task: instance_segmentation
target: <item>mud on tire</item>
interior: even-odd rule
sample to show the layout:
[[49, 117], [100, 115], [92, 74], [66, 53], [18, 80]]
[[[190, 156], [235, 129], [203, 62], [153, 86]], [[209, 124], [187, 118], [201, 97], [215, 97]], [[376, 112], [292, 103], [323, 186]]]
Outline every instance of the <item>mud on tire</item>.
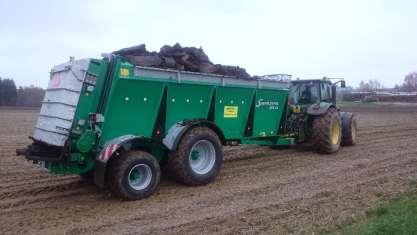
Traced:
[[161, 172], [158, 161], [149, 153], [142, 151], [128, 151], [112, 160], [109, 167], [108, 182], [110, 191], [115, 195], [128, 200], [136, 200], [148, 197], [154, 193], [160, 180]]
[[353, 113], [347, 112], [343, 112], [341, 113], [342, 127], [342, 136], [341, 145], [344, 146], [351, 146], [356, 144], [357, 125], [357, 121], [356, 117]]
[[[340, 147], [341, 139], [341, 120], [339, 112], [334, 108], [329, 108], [327, 112], [322, 116], [317, 117], [313, 120], [312, 127], [312, 133], [311, 140], [313, 147], [317, 152], [330, 154], [338, 151]], [[338, 134], [337, 138], [335, 132], [334, 128], [338, 128]], [[338, 127], [334, 126], [338, 124]]]
[[168, 158], [167, 168], [172, 176], [178, 181], [187, 185], [195, 186], [202, 185], [212, 182], [217, 175], [221, 167], [223, 160], [223, 155], [222, 146], [219, 138], [215, 132], [208, 128], [204, 127], [196, 127], [185, 133], [179, 143], [177, 150], [169, 154], [169, 160]]

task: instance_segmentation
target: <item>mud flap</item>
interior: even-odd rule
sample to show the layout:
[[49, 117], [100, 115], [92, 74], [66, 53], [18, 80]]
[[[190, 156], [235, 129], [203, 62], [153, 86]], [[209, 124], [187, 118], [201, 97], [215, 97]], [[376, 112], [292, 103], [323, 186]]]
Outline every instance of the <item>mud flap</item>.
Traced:
[[116, 152], [120, 149], [127, 151], [131, 149], [134, 141], [139, 142], [146, 139], [146, 138], [140, 136], [128, 135], [124, 135], [111, 140], [106, 143], [105, 146], [97, 156], [95, 161], [94, 178], [94, 182], [98, 187], [103, 188], [106, 186], [106, 172], [109, 160], [113, 157], [119, 153]]
[[179, 123], [177, 123], [169, 129], [167, 134], [163, 139], [163, 143], [168, 149], [172, 151], [176, 149], [177, 146], [179, 141], [183, 134], [188, 128], [186, 125], [181, 122]]
[[94, 181], [95, 185], [96, 185], [100, 188], [104, 188], [105, 186], [105, 179], [107, 163], [101, 162], [103, 161], [96, 160], [94, 174]]

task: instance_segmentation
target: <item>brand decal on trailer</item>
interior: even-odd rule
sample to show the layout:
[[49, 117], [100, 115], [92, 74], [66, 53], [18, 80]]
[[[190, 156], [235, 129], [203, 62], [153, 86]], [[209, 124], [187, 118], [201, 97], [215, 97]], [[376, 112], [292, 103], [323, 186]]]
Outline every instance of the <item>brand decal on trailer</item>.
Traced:
[[238, 106], [224, 106], [224, 118], [237, 118], [238, 112]]
[[256, 105], [256, 109], [257, 108], [264, 106], [268, 106], [270, 108], [268, 109], [273, 109], [275, 110], [279, 108], [279, 102], [275, 101], [264, 101], [264, 99], [259, 99]]

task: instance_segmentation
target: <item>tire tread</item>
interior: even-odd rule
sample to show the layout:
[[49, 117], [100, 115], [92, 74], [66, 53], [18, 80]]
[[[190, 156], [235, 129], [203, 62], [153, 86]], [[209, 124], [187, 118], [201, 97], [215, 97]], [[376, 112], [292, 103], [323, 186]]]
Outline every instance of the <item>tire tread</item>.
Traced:
[[[219, 170], [220, 166], [216, 167], [217, 164], [221, 164], [223, 157], [221, 147], [222, 146], [219, 138], [215, 132], [209, 128], [205, 127], [197, 127], [192, 129], [185, 133], [183, 137], [180, 141], [178, 146], [177, 151], [172, 152], [169, 157], [167, 167], [174, 179], [180, 182], [190, 186], [195, 186], [207, 184], [213, 181]], [[221, 154], [220, 160], [221, 162], [217, 162], [218, 160], [216, 158], [215, 168], [215, 172], [212, 177], [197, 180], [193, 175], [191, 171], [187, 165], [188, 161], [188, 146], [198, 137], [203, 135], [207, 136], [216, 142], [214, 144], [220, 147], [220, 153], [215, 154]]]
[[311, 141], [313, 145], [317, 152], [330, 154], [338, 151], [339, 147], [334, 145], [331, 140], [331, 127], [332, 119], [338, 119], [341, 125], [341, 121], [339, 113], [335, 108], [330, 108], [323, 116], [317, 117], [313, 120], [312, 127], [313, 128], [312, 133]]
[[[144, 151], [136, 150], [126, 152], [118, 156], [110, 162], [108, 174], [108, 180], [107, 180], [110, 191], [117, 196], [123, 198], [130, 200], [135, 200], [145, 198], [151, 195], [155, 190], [160, 180], [161, 173], [158, 161], [150, 154]], [[139, 159], [145, 159], [151, 162], [155, 168], [156, 174], [156, 181], [150, 190], [144, 192], [139, 194], [135, 195], [129, 192], [123, 182], [123, 178], [126, 170], [132, 163]]]

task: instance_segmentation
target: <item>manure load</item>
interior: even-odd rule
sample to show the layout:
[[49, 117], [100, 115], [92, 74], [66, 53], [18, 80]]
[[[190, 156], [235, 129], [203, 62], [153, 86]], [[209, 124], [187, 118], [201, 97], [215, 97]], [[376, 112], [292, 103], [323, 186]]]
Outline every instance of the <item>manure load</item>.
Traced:
[[253, 79], [246, 71], [246, 70], [237, 66], [230, 66], [212, 63], [202, 48], [190, 47], [182, 47], [178, 42], [173, 46], [166, 45], [161, 48], [159, 52], [151, 52], [146, 50], [145, 44], [141, 44], [133, 47], [126, 48], [113, 52], [114, 54], [123, 56], [131, 63], [138, 66], [162, 68], [169, 69], [174, 69], [184, 71], [196, 72], [221, 75], [230, 76], [243, 79]]

